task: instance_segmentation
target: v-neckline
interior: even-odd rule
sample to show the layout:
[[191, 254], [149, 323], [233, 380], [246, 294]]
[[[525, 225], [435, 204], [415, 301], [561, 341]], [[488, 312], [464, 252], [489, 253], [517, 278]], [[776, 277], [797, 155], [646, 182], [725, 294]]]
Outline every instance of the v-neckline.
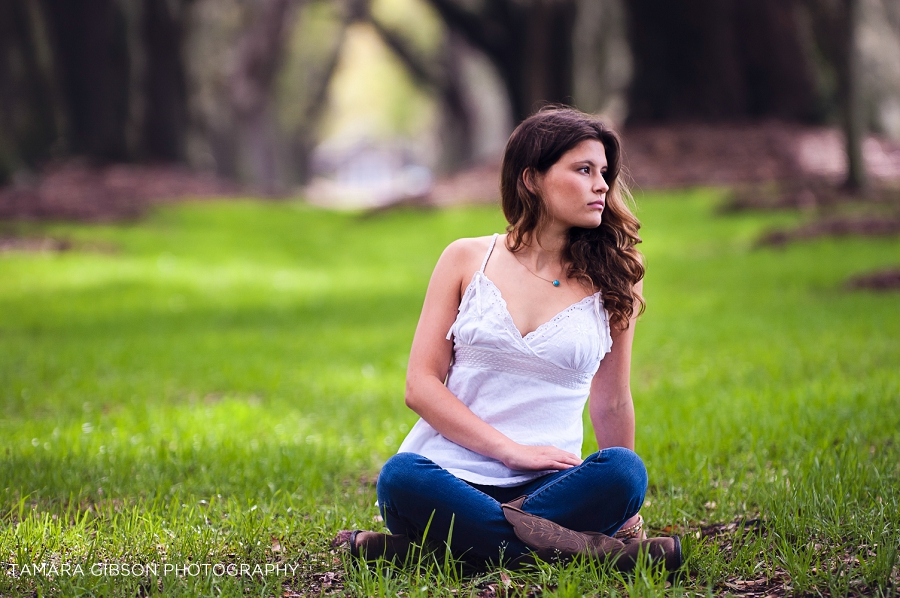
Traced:
[[588, 296], [577, 302], [571, 304], [560, 311], [555, 315], [545, 322], [541, 324], [533, 330], [523, 335], [517, 325], [509, 310], [508, 305], [500, 289], [482, 270], [476, 271], [476, 276], [480, 274], [483, 279], [493, 288], [500, 300], [503, 310], [504, 315], [508, 323], [516, 333], [518, 338], [527, 345], [529, 337], [531, 337], [554, 322], [570, 310], [583, 304], [590, 299], [594, 299], [601, 293], [598, 291]]

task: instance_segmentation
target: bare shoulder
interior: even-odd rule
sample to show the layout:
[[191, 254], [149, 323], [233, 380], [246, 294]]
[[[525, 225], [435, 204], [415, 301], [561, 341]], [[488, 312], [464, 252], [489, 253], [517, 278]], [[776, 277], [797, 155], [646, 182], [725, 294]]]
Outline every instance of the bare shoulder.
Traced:
[[452, 294], [459, 299], [475, 273], [480, 267], [493, 238], [489, 237], [464, 238], [454, 241], [447, 246], [440, 257], [434, 271], [431, 284], [437, 288], [455, 289]]
[[465, 238], [458, 239], [449, 244], [441, 255], [440, 263], [449, 269], [459, 272], [461, 275], [467, 272], [471, 275], [475, 270], [479, 269], [482, 262], [492, 241], [492, 235], [483, 237]]

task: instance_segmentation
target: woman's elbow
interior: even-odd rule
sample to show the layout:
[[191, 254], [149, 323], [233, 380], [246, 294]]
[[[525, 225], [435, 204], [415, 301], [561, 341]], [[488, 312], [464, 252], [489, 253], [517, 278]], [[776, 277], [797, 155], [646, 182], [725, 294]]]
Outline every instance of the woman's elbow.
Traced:
[[406, 406], [418, 414], [418, 408], [419, 403], [418, 399], [420, 395], [417, 391], [418, 386], [412, 378], [407, 377], [404, 397]]
[[441, 378], [436, 374], [431, 372], [411, 373], [408, 372], [406, 380], [405, 401], [406, 406], [421, 416], [424, 409], [428, 409], [428, 406], [444, 386]]

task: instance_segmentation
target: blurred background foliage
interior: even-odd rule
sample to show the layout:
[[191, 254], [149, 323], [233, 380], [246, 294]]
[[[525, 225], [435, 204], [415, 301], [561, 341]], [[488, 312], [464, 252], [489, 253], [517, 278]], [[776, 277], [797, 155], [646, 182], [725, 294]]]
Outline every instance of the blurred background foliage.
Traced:
[[19, 181], [51, 161], [77, 157], [96, 163], [176, 163], [203, 170], [280, 194], [363, 153], [386, 152], [374, 165], [392, 161], [446, 175], [497, 158], [511, 127], [545, 102], [563, 102], [600, 114], [618, 125], [756, 122], [769, 119], [807, 124], [844, 124], [852, 186], [865, 186], [858, 141], [869, 131], [900, 140], [900, 5], [892, 0], [632, 0], [84, 0], [19, 0], [0, 4], [0, 181]]

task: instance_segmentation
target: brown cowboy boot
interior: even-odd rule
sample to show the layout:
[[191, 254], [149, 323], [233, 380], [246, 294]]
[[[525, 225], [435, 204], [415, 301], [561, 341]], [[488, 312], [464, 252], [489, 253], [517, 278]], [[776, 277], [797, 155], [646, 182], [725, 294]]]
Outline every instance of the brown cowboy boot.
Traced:
[[549, 561], [558, 560], [567, 560], [579, 555], [595, 558], [602, 561], [613, 559], [614, 566], [621, 571], [632, 571], [642, 552], [647, 554], [652, 561], [664, 561], [667, 571], [674, 571], [681, 567], [682, 561], [680, 539], [676, 537], [655, 538], [648, 540], [631, 540], [624, 542], [597, 532], [576, 532], [546, 519], [527, 513], [520, 508], [526, 497], [520, 497], [514, 501], [501, 505], [507, 520], [513, 527], [517, 537], [534, 551], [539, 558]]
[[412, 542], [407, 536], [398, 534], [388, 534], [358, 530], [342, 530], [332, 541], [332, 547], [336, 548], [348, 544], [350, 555], [368, 561], [373, 561], [379, 558], [383, 558], [389, 561], [393, 560], [399, 563], [403, 563], [411, 546]]
[[639, 558], [639, 553], [647, 553], [651, 562], [664, 562], [667, 571], [674, 572], [680, 568], [683, 562], [680, 538], [676, 536], [670, 537], [660, 537], [641, 540], [631, 539], [624, 541], [625, 548], [620, 554], [615, 564], [618, 569], [625, 572], [633, 570]]

